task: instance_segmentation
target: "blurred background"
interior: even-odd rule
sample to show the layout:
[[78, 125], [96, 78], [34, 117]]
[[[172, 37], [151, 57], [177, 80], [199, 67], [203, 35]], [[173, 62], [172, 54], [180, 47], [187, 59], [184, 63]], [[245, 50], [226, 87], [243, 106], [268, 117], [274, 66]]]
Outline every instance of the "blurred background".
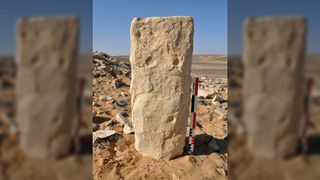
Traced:
[[[228, 0], [228, 80], [230, 88], [229, 95], [230, 100], [228, 113], [229, 123], [229, 136], [231, 140], [228, 148], [230, 179], [319, 179], [320, 175], [316, 167], [319, 167], [320, 153], [320, 61], [320, 13], [317, 9], [319, 2], [314, 0], [300, 1], [292, 1], [288, 0], [278, 1], [274, 0], [266, 1], [245, 0], [241, 1], [233, 0]], [[297, 149], [293, 149], [294, 155], [289, 157], [280, 159], [263, 157], [254, 152], [254, 148], [248, 148], [248, 127], [256, 126], [257, 127], [263, 123], [274, 122], [273, 119], [268, 119], [264, 118], [256, 119], [254, 123], [250, 124], [244, 118], [244, 113], [245, 105], [248, 100], [244, 95], [244, 76], [248, 70], [243, 61], [244, 54], [245, 50], [244, 45], [245, 33], [245, 20], [249, 18], [272, 17], [276, 17], [280, 18], [284, 16], [301, 16], [305, 18], [306, 22], [306, 45], [305, 49], [306, 53], [305, 57], [301, 56], [304, 64], [303, 71], [304, 80], [300, 81], [297, 80], [297, 87], [301, 86], [304, 91], [303, 97], [297, 95], [295, 103], [301, 103], [299, 111], [303, 111], [302, 117], [296, 117], [300, 122], [300, 128], [305, 133], [296, 132], [299, 136], [298, 145]], [[285, 94], [282, 98], [279, 96], [277, 102], [271, 101], [271, 96], [265, 99], [259, 107], [255, 107], [257, 111], [263, 111], [271, 113], [277, 113], [271, 109], [264, 109], [264, 107], [272, 107], [272, 103], [278, 107], [288, 98]], [[269, 32], [261, 33], [257, 27], [256, 29], [250, 29], [253, 33], [259, 34], [255, 38], [270, 44], [270, 42], [280, 42], [275, 39], [281, 37], [281, 32], [279, 37], [270, 37], [263, 40], [264, 35]], [[276, 131], [280, 124], [269, 124], [273, 127], [269, 129], [261, 129], [261, 133], [256, 132], [256, 138], [268, 131], [271, 137], [276, 136], [271, 133]], [[274, 86], [280, 77], [267, 82], [267, 89], [274, 89], [276, 94], [284, 89]], [[276, 63], [280, 64], [286, 60], [275, 56], [274, 61], [268, 64]], [[251, 54], [262, 49], [263, 42], [261, 46], [251, 47]], [[283, 27], [283, 36], [288, 32], [297, 30], [289, 29], [293, 26]], [[270, 65], [270, 69], [265, 74], [276, 72], [275, 66]], [[308, 94], [307, 82], [312, 81], [313, 83]], [[251, 86], [257, 86], [260, 82], [246, 82], [247, 85], [251, 83]], [[273, 30], [273, 25], [265, 25], [265, 29]], [[278, 54], [291, 52], [279, 49]], [[261, 144], [268, 141], [268, 137], [265, 139], [261, 138]], [[290, 53], [295, 54], [299, 51], [304, 52], [303, 48]], [[246, 61], [250, 62], [249, 54], [247, 50]], [[284, 144], [278, 144], [272, 148], [276, 148], [280, 146], [287, 146]], [[284, 114], [296, 113], [289, 110], [288, 112], [281, 112]], [[278, 136], [279, 142], [284, 136]], [[292, 35], [293, 40], [298, 38]], [[290, 43], [286, 47], [290, 49]], [[260, 79], [266, 79], [261, 75]], [[309, 149], [303, 149], [305, 145]], [[268, 149], [264, 149], [268, 155]], [[303, 102], [298, 99], [303, 98]], [[256, 147], [256, 149], [261, 149], [261, 147]], [[283, 73], [286, 74], [286, 68]]]
[[[64, 0], [48, 1], [33, 0], [23, 1], [14, 0], [12, 1], [2, 1], [0, 8], [0, 179], [91, 179], [91, 172], [92, 160], [91, 155], [91, 134], [92, 130], [91, 125], [91, 63], [90, 59], [92, 50], [92, 0], [86, 0], [79, 1], [75, 0], [63, 1]], [[71, 102], [77, 107], [76, 114], [72, 114], [70, 120], [76, 130], [69, 141], [70, 146], [67, 154], [62, 157], [54, 158], [42, 158], [35, 155], [30, 155], [21, 149], [20, 142], [21, 135], [19, 124], [16, 118], [17, 108], [20, 99], [16, 97], [16, 78], [18, 73], [16, 57], [17, 53], [17, 40], [16, 33], [19, 32], [17, 25], [19, 19], [24, 18], [44, 17], [45, 18], [60, 17], [63, 16], [69, 16], [77, 18], [79, 23], [79, 32], [78, 41], [74, 41], [75, 51], [73, 51], [75, 60], [67, 60], [75, 64], [69, 64], [77, 69], [75, 74], [67, 74], [66, 79], [70, 76], [75, 77], [74, 84], [76, 91], [69, 95], [76, 97], [75, 102]], [[43, 63], [40, 65], [50, 70], [52, 63], [46, 63], [46, 56], [38, 60]], [[45, 44], [49, 42], [45, 39], [32, 39], [36, 41], [33, 45]], [[38, 107], [42, 106], [46, 109], [50, 109], [52, 102], [48, 102], [43, 104], [37, 104]], [[39, 129], [39, 132], [34, 131], [32, 135], [41, 138], [43, 131]], [[51, 52], [39, 53], [37, 54], [48, 54], [48, 59], [53, 60], [50, 56]], [[54, 114], [46, 114], [38, 117], [48, 117], [54, 116]], [[46, 121], [46, 118], [34, 120], [35, 122]], [[60, 47], [57, 47], [58, 54], [64, 50]], [[45, 87], [51, 82], [39, 85]], [[36, 124], [29, 123], [28, 126], [36, 126]], [[72, 113], [67, 111], [59, 114], [65, 114]], [[59, 97], [59, 91], [53, 95]], [[28, 37], [28, 29], [24, 32]], [[48, 124], [49, 127], [55, 124]], [[41, 25], [37, 30], [41, 30]], [[81, 88], [81, 83], [85, 87]], [[37, 97], [37, 98], [41, 98], [41, 94]], [[38, 76], [45, 75], [40, 73]], [[33, 81], [29, 84], [35, 84]], [[30, 67], [30, 71], [34, 70]], [[48, 96], [52, 96], [49, 92]], [[59, 125], [63, 127], [63, 123]], [[64, 37], [67, 39], [71, 37]]]

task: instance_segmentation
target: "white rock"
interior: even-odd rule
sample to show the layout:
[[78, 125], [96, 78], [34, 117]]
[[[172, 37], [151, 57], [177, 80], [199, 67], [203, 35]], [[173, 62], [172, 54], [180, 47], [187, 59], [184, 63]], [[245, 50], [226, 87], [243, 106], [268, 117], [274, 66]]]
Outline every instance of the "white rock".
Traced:
[[200, 80], [204, 81], [205, 80], [208, 78], [204, 77], [200, 77]]
[[95, 117], [97, 115], [97, 111], [93, 109], [92, 112], [93, 117]]
[[124, 100], [119, 100], [114, 103], [115, 106], [120, 107], [126, 106], [128, 104], [128, 100], [126, 99], [122, 99]]
[[114, 79], [112, 82], [112, 84], [113, 88], [117, 89], [121, 87], [122, 83], [123, 82], [119, 79]]
[[116, 116], [116, 120], [124, 125], [123, 133], [124, 132], [126, 134], [133, 133], [134, 131], [133, 127], [130, 121], [129, 121], [124, 117], [124, 113], [122, 112], [118, 113]]
[[218, 94], [216, 94], [212, 100], [214, 102], [220, 102], [221, 103], [225, 101], [224, 97], [222, 95]]
[[104, 102], [109, 101], [113, 99], [111, 96], [101, 95], [100, 94], [99, 99], [100, 101]]
[[162, 158], [171, 159], [182, 154], [185, 141], [185, 137], [189, 113], [191, 90], [191, 72], [193, 41], [193, 21], [192, 17], [155, 17], [153, 18], [135, 18], [131, 24], [131, 48], [130, 59], [132, 70], [132, 78], [130, 90], [132, 97], [131, 101], [132, 111], [132, 119], [135, 132], [135, 148], [143, 155], [158, 159]]
[[122, 92], [121, 91], [120, 95], [125, 97], [128, 96], [126, 93]]
[[102, 139], [103, 139], [113, 135], [117, 132], [116, 131], [107, 129], [103, 130], [100, 130], [93, 132], [93, 144], [97, 141], [95, 140]]

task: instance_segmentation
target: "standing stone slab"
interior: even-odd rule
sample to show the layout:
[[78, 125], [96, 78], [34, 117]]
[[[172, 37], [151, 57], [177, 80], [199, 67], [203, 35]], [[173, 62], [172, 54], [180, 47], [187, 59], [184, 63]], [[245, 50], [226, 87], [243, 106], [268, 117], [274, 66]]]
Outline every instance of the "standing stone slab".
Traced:
[[191, 82], [191, 69], [193, 45], [193, 17], [154, 17], [152, 18], [134, 18], [131, 24], [131, 49], [130, 60], [132, 67], [132, 78], [130, 90], [132, 97], [132, 117], [135, 133], [135, 148], [143, 155], [158, 159], [162, 158], [171, 159], [182, 154], [185, 141], [186, 131], [190, 104]]
[[267, 18], [248, 19], [245, 24], [245, 29], [244, 40], [245, 44], [244, 59], [245, 70], [244, 79], [244, 105], [245, 103], [244, 118], [248, 132], [248, 145], [250, 150], [254, 153], [264, 157], [276, 159], [282, 159], [290, 156], [296, 153], [302, 125], [304, 86], [304, 66], [306, 42], [306, 24], [304, 18], [298, 17]]
[[76, 101], [76, 89], [75, 78], [78, 43], [79, 23], [77, 19], [70, 17], [48, 18], [36, 17], [38, 18], [28, 18], [20, 19], [18, 23], [17, 38], [17, 55], [16, 53], [18, 71], [17, 76], [17, 118], [21, 132], [20, 139], [22, 148], [27, 154], [45, 158], [57, 158], [67, 153], [70, 147], [70, 141], [74, 124]]

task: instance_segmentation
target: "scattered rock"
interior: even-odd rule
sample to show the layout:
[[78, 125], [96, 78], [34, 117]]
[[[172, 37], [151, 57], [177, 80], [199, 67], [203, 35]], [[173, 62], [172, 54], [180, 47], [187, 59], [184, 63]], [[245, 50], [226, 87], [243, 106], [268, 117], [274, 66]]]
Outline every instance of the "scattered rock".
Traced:
[[97, 78], [95, 77], [106, 76], [107, 75], [106, 71], [100, 69], [97, 69], [93, 70], [93, 77], [94, 77]]
[[124, 132], [126, 134], [133, 133], [134, 131], [133, 127], [130, 121], [128, 121], [125, 117], [125, 113], [123, 112], [121, 112], [116, 115], [116, 120], [124, 125], [123, 133]]
[[222, 108], [222, 104], [218, 102], [214, 101], [214, 103], [212, 100], [212, 105], [214, 105], [214, 106]]
[[123, 82], [119, 79], [114, 79], [112, 82], [112, 84], [113, 88], [117, 89], [121, 87], [122, 83]]
[[92, 59], [105, 60], [112, 58], [111, 57], [111, 56], [105, 53], [96, 51], [94, 52], [92, 57], [94, 58]]
[[212, 102], [221, 102], [219, 103], [225, 102], [225, 100], [223, 96], [219, 94], [216, 94], [212, 100]]
[[105, 110], [103, 108], [99, 108], [101, 109], [98, 109], [97, 114], [99, 114], [100, 115], [105, 113]]
[[99, 99], [100, 101], [105, 102], [113, 99], [111, 96], [101, 95], [100, 94]]
[[198, 101], [198, 103], [201, 103], [202, 105], [209, 106], [212, 104], [210, 100], [206, 99], [199, 98]]
[[105, 126], [113, 126], [119, 123], [119, 122], [112, 119], [106, 123]]
[[121, 92], [120, 95], [126, 97], [129, 95], [123, 92]]
[[99, 52], [95, 52], [93, 55], [93, 64], [94, 66], [93, 71], [93, 75], [95, 78], [99, 77], [103, 77], [105, 76], [117, 78], [118, 75], [120, 75], [124, 74], [128, 76], [130, 75], [131, 69], [129, 64], [121, 62], [115, 58], [105, 53]]
[[116, 134], [116, 131], [107, 129], [103, 130], [100, 130], [93, 132], [93, 144], [99, 139], [103, 139], [113, 135]]
[[228, 104], [229, 103], [225, 102], [221, 104], [222, 109], [227, 110], [228, 106]]
[[215, 92], [213, 93], [208, 93], [208, 95], [204, 98], [209, 99], [213, 99], [216, 93]]
[[97, 115], [97, 111], [93, 109], [92, 112], [93, 117], [95, 117]]
[[196, 126], [200, 128], [203, 128], [199, 121], [196, 121]]
[[92, 105], [95, 106], [100, 106], [100, 104], [96, 102], [93, 102]]
[[207, 77], [200, 77], [199, 81], [202, 82], [205, 80], [207, 80]]
[[108, 142], [113, 143], [111, 142], [116, 142], [122, 138], [123, 136], [120, 134], [117, 133], [107, 138]]
[[122, 107], [128, 105], [128, 100], [126, 99], [122, 100], [115, 101], [117, 102], [114, 104], [116, 107]]
[[93, 123], [93, 131], [95, 131], [99, 130], [100, 127], [99, 124]]

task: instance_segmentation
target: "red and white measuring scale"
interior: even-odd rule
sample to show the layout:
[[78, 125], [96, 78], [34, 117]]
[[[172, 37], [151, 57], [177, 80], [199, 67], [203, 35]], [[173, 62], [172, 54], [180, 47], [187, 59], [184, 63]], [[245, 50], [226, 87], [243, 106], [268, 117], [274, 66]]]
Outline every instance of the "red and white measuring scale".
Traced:
[[199, 82], [199, 78], [198, 77], [194, 77], [196, 78], [193, 78], [192, 88], [192, 92], [191, 113], [191, 117], [189, 120], [189, 129], [188, 133], [189, 137], [188, 152], [188, 153], [192, 154], [194, 153], [195, 135], [196, 122], [197, 108], [196, 110], [197, 105], [198, 87]]

